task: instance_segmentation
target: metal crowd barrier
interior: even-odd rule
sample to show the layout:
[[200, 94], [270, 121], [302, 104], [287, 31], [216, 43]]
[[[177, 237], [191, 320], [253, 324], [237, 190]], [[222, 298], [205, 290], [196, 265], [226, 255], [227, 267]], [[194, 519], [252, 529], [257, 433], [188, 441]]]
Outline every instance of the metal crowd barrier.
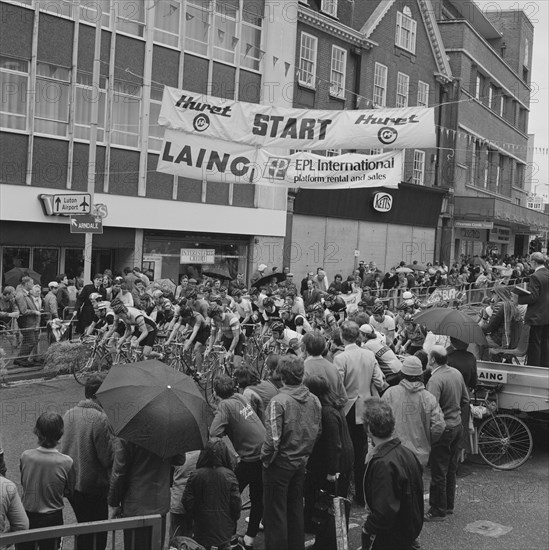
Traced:
[[[122, 545], [117, 540], [117, 535], [121, 531], [145, 528], [150, 541], [149, 550], [162, 550], [163, 531], [163, 524], [162, 518], [159, 514], [136, 517], [75, 524], [58, 526], [8, 533], [0, 533], [0, 547], [4, 548], [15, 544], [34, 543], [31, 548], [38, 549], [40, 541], [53, 539], [73, 537], [75, 539], [80, 535], [98, 535], [104, 533], [111, 534], [109, 547], [114, 550]], [[97, 550], [99, 546], [98, 537], [94, 537], [92, 550]], [[136, 547], [132, 542], [132, 536], [136, 534], [131, 532], [126, 535], [129, 536], [130, 547]], [[76, 548], [76, 539], [73, 546]], [[142, 547], [146, 546], [141, 542]]]

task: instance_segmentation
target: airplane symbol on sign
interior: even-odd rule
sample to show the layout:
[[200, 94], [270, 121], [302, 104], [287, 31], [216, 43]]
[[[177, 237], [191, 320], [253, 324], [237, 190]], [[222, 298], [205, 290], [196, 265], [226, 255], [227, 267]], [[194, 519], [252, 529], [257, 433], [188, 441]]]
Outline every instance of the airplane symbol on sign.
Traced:
[[82, 203], [79, 205], [82, 209], [82, 211], [86, 211], [89, 207], [89, 204], [87, 203], [85, 198], [84, 198]]

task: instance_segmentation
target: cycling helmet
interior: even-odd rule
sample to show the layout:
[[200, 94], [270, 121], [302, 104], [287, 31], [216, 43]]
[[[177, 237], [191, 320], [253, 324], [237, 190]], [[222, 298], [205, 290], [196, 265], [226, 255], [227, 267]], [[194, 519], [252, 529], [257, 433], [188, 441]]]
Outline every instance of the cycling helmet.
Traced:
[[360, 332], [365, 334], [368, 335], [374, 334], [374, 328], [369, 324], [364, 324], [360, 326]]
[[310, 311], [314, 313], [322, 312], [325, 310], [320, 302], [318, 302], [312, 305]]
[[373, 311], [374, 314], [379, 314], [384, 313], [384, 305], [381, 303], [374, 305], [372, 312]]
[[278, 321], [274, 321], [276, 322], [273, 322], [270, 328], [271, 328], [271, 332], [278, 332], [282, 333], [284, 331], [285, 327], [285, 326], [282, 322]]
[[413, 315], [409, 313], [406, 313], [403, 318], [404, 322], [413, 322]]
[[101, 294], [94, 292], [95, 293], [91, 293], [89, 296], [90, 301], [96, 301], [101, 298], [102, 298]]
[[115, 314], [123, 313], [128, 310], [127, 309], [125, 305], [120, 301], [115, 300], [111, 303], [111, 307], [113, 311]]
[[192, 317], [193, 311], [191, 307], [187, 306], [183, 306], [180, 310], [180, 317], [184, 319], [188, 319], [188, 318]]
[[212, 304], [208, 309], [207, 313], [210, 318], [218, 316], [220, 318], [223, 314], [223, 310], [221, 306], [217, 304]]
[[402, 299], [405, 300], [409, 300], [414, 298], [414, 297], [413, 293], [409, 291], [405, 291], [402, 295]]
[[275, 305], [274, 301], [272, 298], [268, 297], [264, 299], [263, 303], [263, 307], [266, 308], [274, 307]]
[[110, 304], [110, 302], [106, 301], [102, 301], [104, 302], [100, 302], [97, 306], [98, 310], [106, 310], [109, 308]]

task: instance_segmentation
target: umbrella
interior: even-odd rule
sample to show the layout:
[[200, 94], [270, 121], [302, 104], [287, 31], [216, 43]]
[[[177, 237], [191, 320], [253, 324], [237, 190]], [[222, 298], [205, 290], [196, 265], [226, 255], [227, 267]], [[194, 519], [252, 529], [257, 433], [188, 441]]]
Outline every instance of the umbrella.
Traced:
[[286, 275], [281, 272], [274, 272], [262, 277], [256, 281], [250, 286], [254, 287], [259, 288], [260, 286], [269, 285], [272, 279], [275, 278], [278, 283], [286, 279]]
[[176, 285], [175, 282], [168, 278], [163, 278], [165, 279], [159, 279], [155, 281], [154, 282], [153, 286], [174, 293], [176, 289]]
[[28, 268], [15, 267], [5, 273], [5, 286], [13, 286], [15, 287], [20, 284], [22, 277], [27, 276], [31, 277], [35, 283], [40, 284], [41, 282], [41, 275], [34, 271]]
[[408, 267], [400, 267], [396, 269], [396, 273], [403, 273], [408, 274], [413, 272], [414, 270]]
[[156, 359], [142, 362], [117, 366], [111, 369], [97, 394], [97, 398], [110, 420], [115, 435], [132, 442], [164, 458], [203, 448], [208, 436], [208, 422], [211, 418], [210, 408], [192, 378], [179, 372]]
[[415, 315], [413, 321], [424, 326], [435, 334], [444, 335], [456, 338], [467, 343], [487, 344], [486, 338], [480, 327], [474, 319], [468, 315], [456, 309], [435, 307], [424, 311]]
[[412, 270], [417, 271], [427, 271], [428, 269], [428, 267], [424, 265], [418, 264], [409, 264], [404, 267], [406, 267]]
[[202, 274], [215, 279], [224, 280], [231, 280], [234, 278], [227, 272], [229, 271], [218, 270], [220, 271], [203, 271]]

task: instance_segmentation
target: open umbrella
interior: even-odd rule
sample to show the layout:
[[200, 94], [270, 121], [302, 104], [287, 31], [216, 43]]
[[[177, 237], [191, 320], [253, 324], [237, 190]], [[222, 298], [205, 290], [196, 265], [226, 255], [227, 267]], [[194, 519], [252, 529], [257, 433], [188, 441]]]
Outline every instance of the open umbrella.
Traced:
[[275, 278], [278, 283], [286, 279], [286, 275], [281, 272], [274, 272], [262, 277], [256, 281], [250, 286], [258, 288], [264, 285], [269, 285], [272, 279]]
[[35, 283], [40, 284], [41, 282], [41, 275], [33, 270], [27, 268], [15, 267], [5, 273], [4, 277], [6, 286], [13, 286], [15, 287], [20, 284], [22, 277], [27, 276], [31, 277]]
[[467, 343], [487, 344], [486, 338], [479, 325], [473, 318], [457, 309], [435, 307], [424, 311], [415, 315], [413, 321], [424, 326], [435, 334], [453, 337]]
[[105, 411], [112, 425], [115, 435], [132, 442], [164, 458], [203, 448], [208, 436], [208, 423], [211, 419], [211, 411], [204, 398], [192, 378], [177, 371], [156, 359], [113, 367], [97, 393], [97, 398]]
[[427, 266], [420, 264], [407, 264], [405, 267], [415, 271], [427, 271], [429, 268]]
[[413, 269], [412, 269], [408, 267], [400, 267], [396, 269], [396, 273], [403, 273], [408, 274], [413, 272]]
[[202, 274], [215, 279], [224, 280], [232, 280], [233, 278], [229, 273], [228, 271], [221, 270], [215, 271], [217, 270], [214, 270], [210, 271], [203, 271]]

